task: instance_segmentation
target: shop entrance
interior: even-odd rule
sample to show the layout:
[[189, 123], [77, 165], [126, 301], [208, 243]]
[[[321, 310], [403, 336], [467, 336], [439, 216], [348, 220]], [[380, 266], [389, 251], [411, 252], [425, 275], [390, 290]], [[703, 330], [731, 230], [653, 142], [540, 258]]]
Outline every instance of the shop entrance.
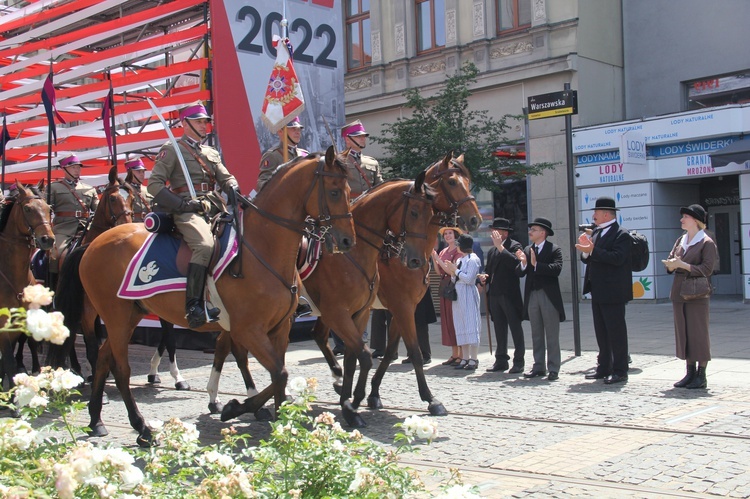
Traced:
[[742, 270], [740, 226], [739, 175], [727, 175], [704, 179], [700, 186], [700, 196], [702, 203], [708, 210], [708, 230], [717, 243], [719, 264], [712, 279], [716, 295], [739, 295], [743, 294], [742, 283]]

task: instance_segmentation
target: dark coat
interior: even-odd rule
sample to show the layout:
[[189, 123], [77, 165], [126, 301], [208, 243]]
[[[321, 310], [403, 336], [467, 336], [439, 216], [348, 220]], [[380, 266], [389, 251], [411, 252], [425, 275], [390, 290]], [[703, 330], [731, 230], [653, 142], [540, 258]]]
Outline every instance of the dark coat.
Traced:
[[503, 250], [499, 251], [494, 245], [488, 252], [485, 270], [488, 275], [487, 282], [487, 292], [488, 296], [500, 296], [505, 295], [517, 310], [519, 318], [523, 313], [523, 305], [520, 288], [520, 279], [516, 274], [515, 270], [519, 263], [515, 254], [517, 250], [523, 250], [522, 245], [517, 241], [507, 238], [503, 244]]
[[[528, 303], [532, 289], [542, 289], [548, 297], [558, 312], [561, 322], [565, 320], [565, 313], [558, 278], [562, 270], [563, 258], [561, 248], [547, 240], [544, 245], [541, 252], [537, 257], [537, 263], [536, 268], [529, 263], [524, 270], [519, 262], [516, 268], [516, 275], [520, 277], [526, 275], [524, 295], [524, 304], [523, 319], [528, 320]], [[524, 249], [528, 263], [531, 261], [530, 254], [532, 250], [530, 245]]]
[[587, 259], [581, 259], [586, 265], [584, 278], [583, 293], [591, 293], [592, 300], [605, 304], [625, 303], [633, 299], [632, 282], [632, 273], [630, 265], [630, 252], [632, 244], [632, 236], [615, 221], [604, 235], [598, 238], [590, 255]]

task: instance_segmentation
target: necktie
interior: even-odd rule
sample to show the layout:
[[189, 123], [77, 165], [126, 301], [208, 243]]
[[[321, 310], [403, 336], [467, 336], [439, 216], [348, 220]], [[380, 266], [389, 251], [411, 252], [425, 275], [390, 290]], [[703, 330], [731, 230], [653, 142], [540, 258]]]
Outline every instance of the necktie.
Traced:
[[596, 228], [598, 229], [595, 229], [592, 235], [592, 242], [595, 244], [601, 234], [602, 230], [601, 228]]
[[538, 255], [540, 251], [540, 249], [538, 245], [534, 245], [534, 251], [537, 256], [538, 256]]

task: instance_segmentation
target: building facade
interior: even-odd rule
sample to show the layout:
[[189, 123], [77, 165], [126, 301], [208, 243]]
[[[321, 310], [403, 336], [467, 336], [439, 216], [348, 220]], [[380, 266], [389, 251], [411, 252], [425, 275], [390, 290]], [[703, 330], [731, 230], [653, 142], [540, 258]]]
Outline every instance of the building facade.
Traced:
[[[584, 126], [624, 119], [623, 60], [621, 2], [617, 0], [351, 0], [344, 3], [347, 38], [346, 119], [362, 119], [371, 135], [380, 135], [383, 129], [405, 113], [403, 91], [417, 86], [425, 97], [438, 92], [446, 78], [469, 60], [481, 70], [468, 103], [496, 115], [521, 114], [529, 96], [562, 90], [566, 82], [579, 92], [579, 114], [573, 117], [574, 126]], [[558, 167], [521, 185], [506, 185], [494, 192], [479, 192], [477, 196], [487, 226], [494, 216], [505, 216], [515, 222], [516, 236], [525, 241], [527, 219], [541, 216], [552, 219], [556, 240], [564, 249], [569, 246], [567, 189], [569, 173], [565, 163], [565, 141], [563, 117], [532, 121], [527, 127], [519, 120], [508, 138], [521, 141], [531, 163], [559, 163]], [[570, 300], [570, 273], [563, 272], [562, 287]], [[384, 152], [374, 143], [367, 152], [377, 158]], [[487, 229], [483, 228], [478, 235], [488, 245]], [[570, 264], [570, 251], [565, 251], [566, 267]], [[436, 159], [447, 151], [434, 151]]]

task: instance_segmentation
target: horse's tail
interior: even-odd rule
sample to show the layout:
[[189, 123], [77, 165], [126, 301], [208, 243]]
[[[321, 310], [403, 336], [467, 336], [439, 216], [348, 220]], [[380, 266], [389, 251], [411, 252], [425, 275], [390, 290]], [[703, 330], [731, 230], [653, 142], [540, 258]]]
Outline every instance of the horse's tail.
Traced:
[[70, 335], [65, 341], [63, 345], [50, 345], [47, 357], [47, 364], [54, 368], [61, 367], [67, 367], [67, 361], [74, 346], [76, 337], [82, 317], [85, 292], [79, 274], [80, 261], [88, 245], [77, 248], [67, 255], [60, 270], [58, 283], [54, 301], [54, 308], [63, 314], [65, 326], [70, 330]]

